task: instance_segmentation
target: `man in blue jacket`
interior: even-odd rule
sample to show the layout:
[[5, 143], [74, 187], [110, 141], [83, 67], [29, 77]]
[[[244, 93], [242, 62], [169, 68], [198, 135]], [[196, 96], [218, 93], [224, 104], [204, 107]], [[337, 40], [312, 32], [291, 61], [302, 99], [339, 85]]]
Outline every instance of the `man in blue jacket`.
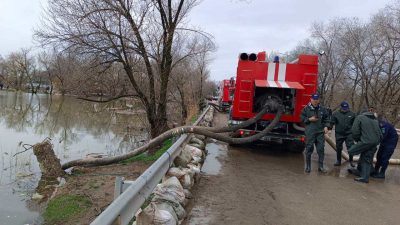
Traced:
[[375, 165], [375, 170], [377, 174], [373, 175], [374, 178], [385, 178], [385, 172], [389, 164], [390, 159], [393, 154], [399, 139], [396, 129], [389, 123], [387, 122], [382, 120], [378, 120], [381, 131], [383, 136], [377, 155], [377, 161]]

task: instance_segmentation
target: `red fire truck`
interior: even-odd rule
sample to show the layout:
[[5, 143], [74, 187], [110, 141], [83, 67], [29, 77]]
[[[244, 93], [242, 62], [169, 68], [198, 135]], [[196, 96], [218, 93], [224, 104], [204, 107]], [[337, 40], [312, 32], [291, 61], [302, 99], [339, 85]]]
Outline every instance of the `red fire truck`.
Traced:
[[232, 104], [235, 90], [235, 81], [233, 77], [229, 80], [227, 79], [222, 81], [221, 83], [220, 90], [220, 106], [228, 106]]
[[276, 127], [261, 140], [268, 141], [278, 141], [283, 143], [292, 151], [299, 152], [303, 152], [305, 147], [305, 142], [304, 125], [300, 121], [300, 111], [309, 103], [311, 94], [316, 92], [317, 85], [318, 63], [318, 56], [310, 55], [300, 55], [298, 59], [291, 63], [279, 63], [279, 61], [271, 62], [266, 62], [266, 52], [261, 52], [257, 54], [249, 54], [243, 53], [239, 55], [239, 59], [237, 71], [235, 95], [233, 106], [230, 112], [230, 124], [237, 124], [254, 116], [263, 109], [265, 105], [270, 105], [272, 109], [256, 123], [245, 129], [236, 131], [236, 136], [243, 137], [256, 134], [268, 126], [274, 117], [279, 105], [283, 105], [285, 111]]

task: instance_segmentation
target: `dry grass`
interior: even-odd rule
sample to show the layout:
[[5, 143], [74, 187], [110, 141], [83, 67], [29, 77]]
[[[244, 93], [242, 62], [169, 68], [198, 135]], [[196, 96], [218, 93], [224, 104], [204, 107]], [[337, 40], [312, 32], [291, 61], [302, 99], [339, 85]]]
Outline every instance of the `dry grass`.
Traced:
[[199, 111], [198, 107], [195, 105], [189, 105], [188, 108], [188, 117], [186, 119], [185, 124], [189, 124], [189, 122], [194, 116], [198, 115]]

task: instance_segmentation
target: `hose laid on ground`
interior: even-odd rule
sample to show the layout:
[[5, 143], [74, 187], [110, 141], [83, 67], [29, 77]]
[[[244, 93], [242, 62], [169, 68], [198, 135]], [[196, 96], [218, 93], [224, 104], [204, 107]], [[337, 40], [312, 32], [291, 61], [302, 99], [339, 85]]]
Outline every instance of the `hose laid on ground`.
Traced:
[[[336, 151], [337, 151], [336, 144], [329, 136], [325, 134], [325, 141]], [[389, 164], [394, 165], [400, 165], [400, 159], [390, 159], [389, 162]], [[349, 161], [349, 155], [343, 151], [342, 152], [342, 158], [346, 160], [347, 161]], [[353, 161], [357, 162], [359, 159], [359, 157], [355, 157], [354, 156]], [[377, 160], [375, 157], [373, 161], [375, 164]]]
[[215, 109], [216, 110], [221, 113], [225, 113], [229, 110], [230, 106], [220, 106], [213, 103], [209, 103], [209, 105], [214, 107]]
[[[141, 154], [151, 148], [153, 148], [164, 142], [166, 140], [175, 136], [179, 136], [186, 133], [193, 133], [202, 135], [213, 138], [217, 140], [231, 144], [243, 144], [250, 143], [259, 139], [265, 135], [273, 129], [279, 121], [283, 113], [284, 109], [280, 106], [275, 117], [268, 127], [267, 127], [261, 132], [256, 135], [244, 138], [231, 138], [217, 133], [219, 133], [231, 131], [232, 127], [239, 129], [238, 127], [243, 127], [242, 123], [236, 126], [221, 128], [207, 128], [196, 126], [184, 126], [175, 128], [165, 132], [157, 137], [153, 139], [147, 144], [130, 152], [121, 155], [105, 158], [97, 158], [83, 159], [73, 160], [66, 163], [61, 166], [63, 170], [67, 169], [73, 166], [93, 166], [106, 165], [122, 161], [123, 160], [128, 159]], [[268, 110], [267, 108], [261, 112], [265, 113], [261, 115], [261, 113], [250, 119], [251, 123], [257, 121], [253, 118], [261, 118]], [[246, 121], [244, 125], [246, 125]]]
[[205, 128], [209, 131], [211, 131], [215, 133], [219, 133], [230, 132], [235, 131], [239, 129], [243, 129], [255, 123], [269, 111], [271, 107], [268, 104], [264, 109], [255, 116], [239, 124], [231, 126], [225, 127], [219, 127]]

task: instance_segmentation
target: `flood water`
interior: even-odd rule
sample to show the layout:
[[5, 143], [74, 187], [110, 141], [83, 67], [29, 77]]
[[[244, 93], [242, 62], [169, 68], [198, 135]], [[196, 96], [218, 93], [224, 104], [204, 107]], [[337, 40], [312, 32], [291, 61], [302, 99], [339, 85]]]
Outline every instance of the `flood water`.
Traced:
[[41, 192], [47, 187], [51, 186], [54, 182], [40, 180], [41, 175], [38, 163], [32, 149], [20, 154], [14, 154], [26, 150], [23, 148], [42, 141], [47, 137], [51, 138], [55, 155], [64, 163], [71, 160], [85, 158], [88, 154], [99, 153], [109, 156], [125, 153], [143, 144], [147, 138], [147, 132], [143, 129], [146, 119], [145, 115], [135, 102], [120, 101], [109, 103], [95, 103], [79, 100], [75, 97], [40, 95], [0, 91], [0, 224], [40, 224], [42, 220], [40, 214], [44, 211], [46, 198], [39, 201], [31, 201], [31, 196], [37, 192]]

